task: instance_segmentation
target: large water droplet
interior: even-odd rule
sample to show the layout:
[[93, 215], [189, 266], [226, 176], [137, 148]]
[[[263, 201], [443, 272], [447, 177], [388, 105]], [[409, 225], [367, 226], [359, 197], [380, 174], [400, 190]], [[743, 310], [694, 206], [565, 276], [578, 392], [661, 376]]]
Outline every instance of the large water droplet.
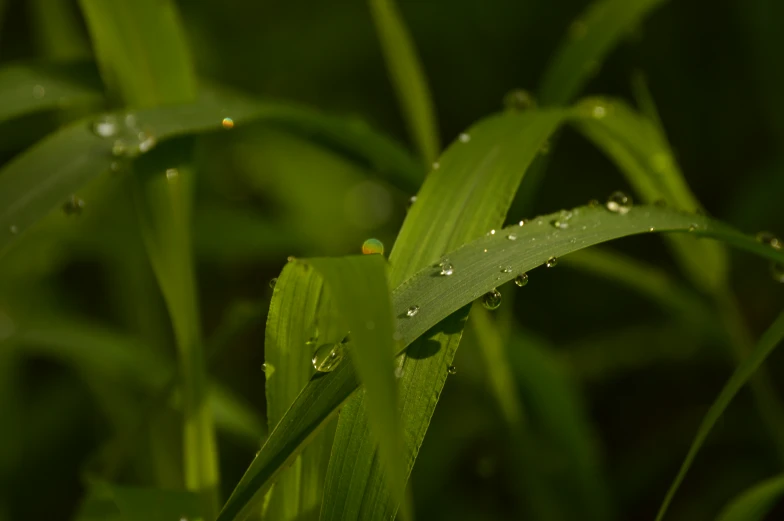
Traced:
[[454, 365], [450, 365], [447, 369], [448, 369], [448, 374], [452, 375], [456, 375], [457, 373], [457, 369]]
[[81, 199], [74, 195], [73, 195], [63, 204], [63, 210], [66, 215], [80, 215], [85, 206], [85, 202]]
[[317, 349], [312, 358], [312, 365], [316, 371], [324, 373], [333, 371], [342, 361], [344, 357], [344, 353], [345, 349], [341, 343], [329, 343], [322, 345]]
[[469, 134], [465, 133], [461, 133], [459, 136], [459, 141], [462, 143], [467, 143], [470, 141], [471, 137]]
[[605, 206], [609, 211], [623, 215], [627, 213], [631, 208], [633, 204], [631, 197], [620, 191], [616, 191], [611, 194], [608, 199]]
[[528, 110], [536, 107], [536, 100], [528, 91], [521, 89], [516, 89], [509, 92], [504, 96], [503, 103], [506, 110], [515, 112]]
[[778, 250], [782, 249], [782, 241], [778, 237], [771, 233], [766, 231], [764, 231], [757, 233], [756, 240], [771, 247]]
[[384, 254], [384, 247], [383, 243], [379, 240], [374, 238], [369, 238], [363, 242], [362, 247], [362, 253], [367, 255], [374, 254]]
[[771, 272], [773, 277], [777, 282], [784, 283], [784, 263], [779, 262], [775, 262], [771, 264]]
[[410, 208], [414, 205], [417, 200], [417, 196], [416, 195], [412, 195], [408, 200], [407, 209], [410, 210]]
[[522, 273], [517, 276], [514, 280], [515, 285], [519, 287], [523, 287], [527, 285], [529, 278], [527, 273]]
[[495, 288], [483, 295], [482, 299], [482, 303], [485, 308], [490, 310], [494, 310], [498, 308], [501, 304], [502, 294]]
[[418, 305], [412, 305], [407, 309], [406, 314], [407, 317], [412, 317], [416, 315], [419, 311], [419, 309], [420, 309]]
[[557, 257], [553, 256], [546, 261], [545, 265], [547, 268], [551, 268], [556, 266], [558, 261]]
[[109, 114], [100, 117], [93, 122], [91, 127], [94, 134], [100, 137], [107, 138], [115, 136], [117, 134], [119, 125], [116, 116]]
[[269, 282], [269, 287], [273, 289], [274, 289], [277, 283], [278, 279], [276, 278], [271, 278]]
[[451, 276], [454, 272], [453, 266], [447, 258], [439, 264], [440, 270], [439, 274], [442, 276]]

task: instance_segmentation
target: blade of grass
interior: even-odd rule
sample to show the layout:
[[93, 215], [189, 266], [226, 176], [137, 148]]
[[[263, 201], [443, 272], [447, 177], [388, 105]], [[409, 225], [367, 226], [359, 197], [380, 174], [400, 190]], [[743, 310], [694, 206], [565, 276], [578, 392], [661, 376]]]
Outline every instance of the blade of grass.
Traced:
[[[701, 210], [701, 205], [688, 186], [665, 136], [656, 125], [620, 100], [608, 100], [595, 98], [582, 101], [576, 108], [574, 122], [578, 130], [602, 150], [614, 161], [644, 202], [650, 203], [662, 201], [679, 209], [689, 211]], [[711, 292], [722, 286], [726, 278], [727, 268], [726, 253], [720, 244], [709, 241], [696, 241], [683, 237], [669, 237], [669, 241], [677, 258], [685, 271], [699, 288]]]
[[[269, 431], [273, 430], [313, 374], [311, 360], [315, 347], [310, 338], [316, 338], [325, 341], [340, 341], [345, 334], [333, 320], [329, 320], [331, 312], [330, 300], [324, 295], [322, 278], [309, 266], [298, 263], [287, 263], [277, 280], [270, 305], [265, 332], [265, 358], [267, 415]], [[318, 437], [282, 475], [271, 492], [269, 504], [263, 518], [273, 520], [293, 520], [304, 513], [320, 505], [332, 436], [327, 432], [321, 432]]]
[[[423, 170], [393, 143], [368, 129], [358, 129], [336, 118], [323, 116], [308, 109], [292, 105], [259, 102], [236, 96], [213, 93], [192, 104], [173, 105], [131, 112], [138, 127], [143, 129], [159, 143], [176, 137], [224, 129], [223, 119], [230, 116], [234, 125], [258, 121], [281, 126], [318, 138], [356, 158], [369, 164], [380, 174], [396, 179], [406, 187], [417, 186]], [[133, 157], [112, 155], [118, 136], [103, 138], [91, 132], [93, 120], [85, 120], [68, 126], [44, 139], [5, 165], [0, 172], [0, 252], [25, 230], [53, 209], [61, 205], [74, 193], [93, 178], [117, 168]], [[111, 114], [121, 123], [128, 113], [122, 111]]]
[[[439, 167], [428, 176], [405, 220], [390, 257], [391, 265], [390, 282], [393, 287], [418, 270], [437, 261], [443, 253], [485, 233], [490, 228], [501, 224], [528, 165], [533, 161], [543, 144], [558, 127], [563, 117], [562, 110], [499, 114], [485, 119], [460, 136], [438, 160]], [[399, 505], [389, 492], [391, 484], [384, 479], [380, 466], [373, 464], [376, 448], [362, 439], [368, 429], [367, 406], [346, 408], [340, 417], [325, 489], [338, 493], [326, 494], [321, 520], [370, 519], [393, 517]], [[412, 348], [412, 355], [399, 363], [404, 429], [406, 435], [405, 476], [407, 480], [424, 437], [462, 334], [462, 325], [469, 311], [466, 307]], [[435, 356], [426, 357], [414, 354], [431, 352], [437, 347]], [[367, 463], [361, 467], [352, 467], [349, 461]], [[365, 398], [359, 394], [354, 400], [361, 401]]]
[[102, 102], [104, 98], [101, 88], [100, 79], [92, 65], [84, 62], [76, 63], [44, 64], [18, 63], [0, 68], [0, 121], [5, 121], [25, 115], [50, 110], [82, 106], [96, 105]]
[[[560, 216], [560, 212], [533, 220], [522, 226], [513, 226], [473, 241], [447, 254], [456, 268], [452, 276], [437, 278], [438, 268], [421, 269], [392, 292], [393, 311], [397, 317], [396, 332], [402, 346], [407, 346], [425, 333], [443, 331], [443, 325], [433, 329], [439, 323], [491, 289], [511, 280], [517, 273], [526, 272], [554, 257], [562, 256], [596, 244], [628, 235], [650, 233], [651, 228], [660, 232], [678, 232], [716, 238], [729, 244], [777, 262], [784, 262], [784, 254], [705, 216], [687, 214], [664, 208], [642, 206], [633, 208], [623, 217], [601, 208], [583, 207], [574, 210], [574, 225], [562, 231], [547, 224]], [[273, 431], [220, 514], [219, 521], [243, 519], [259, 504], [283, 467], [294, 459], [309, 440], [350, 396], [359, 385], [351, 364], [342, 364], [333, 372], [311, 380]], [[406, 315], [411, 305], [419, 305], [419, 310], [413, 318]], [[430, 359], [437, 358], [430, 347], [418, 356], [430, 353]], [[508, 273], [501, 272], [498, 266], [509, 266], [513, 269]], [[449, 321], [447, 331], [454, 331], [455, 323]], [[508, 240], [509, 234], [515, 234], [517, 240]]]
[[762, 521], [784, 493], [784, 475], [780, 475], [761, 482], [745, 491], [727, 504], [718, 517], [716, 521]]
[[596, 71], [610, 50], [655, 8], [662, 4], [665, 0], [596, 0], [588, 8], [570, 27], [566, 38], [561, 44], [544, 75], [541, 81], [539, 92], [540, 102], [544, 105], [556, 105], [568, 103], [580, 92], [585, 84]]
[[66, 60], [81, 59], [90, 56], [90, 48], [85, 36], [80, 29], [80, 21], [77, 16], [77, 12], [70, 3], [58, 2], [53, 3], [45, 0], [31, 0], [27, 5], [35, 26], [35, 35], [39, 52], [48, 58], [54, 60]]
[[661, 521], [664, 517], [671, 502], [680, 485], [684, 479], [696, 456], [713, 427], [737, 393], [784, 338], [784, 313], [782, 313], [762, 336], [754, 349], [747, 359], [743, 361], [733, 373], [708, 411], [701, 424], [693, 441], [688, 453], [666, 495], [656, 517], [656, 521]]
[[393, 0], [369, 0], [370, 9], [376, 28], [388, 70], [412, 138], [427, 165], [431, 165], [439, 155], [440, 147], [437, 124], [431, 95], [429, 91], [424, 71], [417, 55], [414, 43]]

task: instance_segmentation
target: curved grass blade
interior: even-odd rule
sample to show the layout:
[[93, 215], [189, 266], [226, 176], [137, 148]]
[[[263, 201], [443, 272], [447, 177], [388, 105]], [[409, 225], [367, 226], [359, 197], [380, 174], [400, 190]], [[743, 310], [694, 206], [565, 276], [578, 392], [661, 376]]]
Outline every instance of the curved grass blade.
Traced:
[[762, 521], [784, 493], [784, 475], [779, 475], [759, 483], [745, 491], [734, 499], [725, 507], [717, 518], [717, 521]]
[[693, 441], [688, 453], [666, 495], [656, 517], [656, 521], [661, 521], [664, 517], [671, 502], [680, 485], [684, 479], [696, 456], [713, 427], [737, 393], [784, 338], [784, 312], [774, 322], [763, 335], [749, 357], [741, 363], [733, 373], [708, 411], [701, 424]]
[[[557, 229], [548, 223], [560, 216], [560, 212], [529, 221], [522, 227], [516, 225], [470, 242], [448, 254], [455, 268], [453, 275], [439, 278], [437, 268], [427, 268], [416, 273], [392, 292], [393, 311], [397, 319], [395, 331], [401, 346], [407, 346], [445, 319], [491, 289], [513, 279], [517, 273], [526, 272], [545, 263], [551, 258], [565, 255], [599, 243], [630, 235], [650, 233], [651, 228], [660, 232], [678, 232], [711, 237], [777, 262], [784, 262], [784, 254], [705, 216], [687, 214], [664, 208], [644, 206], [632, 208], [626, 215], [614, 214], [602, 208], [582, 207], [574, 210], [573, 225], [566, 229]], [[261, 501], [283, 466], [292, 461], [309, 440], [350, 396], [359, 386], [351, 364], [341, 364], [335, 371], [311, 380], [273, 431], [241, 481], [219, 517], [220, 521], [244, 519]], [[406, 313], [411, 305], [419, 305], [419, 311], [411, 318]], [[499, 270], [500, 266], [512, 266], [510, 273]], [[515, 241], [507, 238], [515, 234]]]
[[[582, 101], [576, 108], [574, 122], [579, 130], [614, 161], [638, 194], [648, 203], [662, 201], [679, 209], [689, 211], [701, 210], [701, 205], [688, 186], [665, 136], [657, 124], [638, 113], [622, 101], [593, 98]], [[728, 267], [725, 250], [720, 244], [710, 241], [695, 241], [682, 237], [668, 238], [679, 261], [692, 280], [702, 289], [714, 292], [724, 284]]]
[[584, 85], [591, 77], [609, 52], [617, 43], [640, 23], [650, 11], [662, 4], [665, 0], [596, 0], [588, 7], [587, 11], [570, 26], [566, 39], [561, 44], [542, 79], [539, 91], [539, 99], [543, 105], [556, 105], [568, 103], [580, 92]]
[[[330, 303], [323, 290], [323, 280], [317, 272], [308, 266], [300, 263], [288, 263], [279, 276], [274, 288], [265, 330], [265, 360], [267, 415], [269, 430], [273, 430], [310, 379], [313, 374], [311, 359], [319, 341], [329, 339], [336, 341], [343, 336], [333, 318]], [[270, 500], [264, 515], [265, 519], [286, 521], [295, 519], [302, 514], [320, 506], [332, 436], [323, 431], [319, 436], [281, 476], [270, 494]]]
[[[409, 189], [421, 180], [423, 169], [393, 143], [365, 128], [358, 128], [336, 118], [323, 116], [308, 109], [292, 105], [258, 102], [236, 96], [213, 92], [194, 104], [174, 105], [136, 111], [132, 113], [138, 127], [146, 129], [157, 143], [181, 136], [224, 129], [224, 118], [230, 118], [235, 126], [256, 121], [276, 125], [318, 138], [373, 166], [379, 173], [397, 180]], [[19, 235], [53, 209], [61, 205], [82, 186], [95, 177], [120, 166], [135, 157], [117, 156], [113, 154], [118, 136], [105, 138], [92, 133], [93, 120], [84, 120], [68, 126], [44, 139], [4, 166], [0, 172], [0, 252]], [[126, 120], [127, 112], [112, 113], [119, 122]]]
[[57, 64], [35, 64], [23, 63], [10, 65], [0, 68], [0, 122], [9, 120], [21, 116], [49, 110], [96, 104], [101, 103], [104, 99], [99, 77], [92, 64], [80, 62]]
[[423, 68], [420, 62], [412, 39], [393, 0], [369, 0], [370, 8], [390, 75], [411, 134], [423, 159], [429, 165], [435, 161], [440, 151], [438, 131], [431, 95], [428, 88]]
[[[564, 111], [550, 110], [498, 115], [483, 120], [460, 136], [439, 159], [439, 167], [428, 176], [409, 212], [390, 256], [392, 286], [398, 284], [418, 270], [437, 262], [443, 253], [483, 234], [490, 228], [501, 224], [528, 165], [533, 161], [542, 146], [563, 120]], [[390, 494], [390, 485], [377, 465], [374, 444], [364, 443], [364, 434], [368, 429], [367, 406], [346, 407], [340, 418], [328, 474], [322, 520], [372, 519], [393, 517], [399, 504]], [[400, 380], [406, 448], [405, 461], [407, 479], [425, 435], [462, 334], [462, 327], [468, 312], [467, 306], [411, 348], [411, 355], [398, 362]], [[364, 395], [357, 395], [356, 401], [364, 401]], [[396, 310], [397, 317], [408, 310]], [[436, 356], [423, 356], [434, 351]]]

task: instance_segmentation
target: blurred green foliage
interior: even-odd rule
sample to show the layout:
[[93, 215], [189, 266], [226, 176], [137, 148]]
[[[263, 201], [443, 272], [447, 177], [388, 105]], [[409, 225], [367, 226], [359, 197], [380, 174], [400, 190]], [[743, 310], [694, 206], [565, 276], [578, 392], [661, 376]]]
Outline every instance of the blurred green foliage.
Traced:
[[[523, 498], [532, 493], [526, 467], [538, 469], [544, 477], [543, 505], [554, 498], [573, 498], [571, 505], [591, 504], [608, 519], [652, 519], [704, 414], [731, 372], [724, 332], [735, 318], [756, 339], [784, 306], [784, 294], [759, 258], [732, 252], [728, 286], [738, 302], [736, 315], [715, 313], [716, 303], [680, 274], [661, 237], [648, 235], [615, 242], [610, 247], [655, 267], [654, 271], [628, 271], [643, 284], [623, 284], [590, 267], [590, 258], [530, 273], [530, 282], [493, 317], [470, 325], [454, 363], [458, 373], [448, 379], [409, 482], [417, 519], [484, 520], [538, 519]], [[177, 390], [175, 337], [132, 205], [129, 172], [98, 177], [75, 195], [85, 202], [79, 216], [56, 210], [4, 252], [0, 265], [0, 520], [74, 519], [89, 489], [99, 499], [133, 497], [133, 490], [112, 490], [104, 481], [134, 486], [184, 488], [181, 436], [182, 396]], [[364, 239], [376, 236], [390, 249], [426, 169], [407, 168], [408, 177], [398, 181], [324, 136], [262, 122], [224, 133], [177, 141], [165, 153], [189, 150], [195, 184], [191, 226], [200, 319], [212, 392], [209, 403], [217, 426], [222, 498], [228, 497], [265, 436], [264, 319], [272, 292], [268, 285], [290, 257], [357, 254]], [[775, 0], [701, 2], [684, 0], [657, 6], [598, 66], [581, 94], [615, 96], [633, 104], [640, 96], [635, 74], [644, 75], [663, 128], [688, 185], [708, 213], [742, 230], [784, 233], [784, 103], [784, 36], [778, 28], [784, 5]], [[185, 0], [177, 2], [193, 64], [202, 85], [218, 85], [244, 97], [293, 102], [318, 109], [359, 134], [372, 127], [413, 151], [432, 149], [408, 137], [413, 124], [399, 104], [367, 1]], [[588, 2], [581, 0], [407, 2], [396, 5], [422, 61], [442, 142], [450, 142], [475, 121], [501, 109], [503, 96], [515, 87], [537, 92], [548, 64]], [[0, 70], [13, 73], [0, 87], [0, 158], [5, 163], [54, 130], [101, 110], [122, 107], [119, 97], [102, 98], [91, 40], [78, 1], [4, 0], [0, 2]], [[669, 512], [672, 520], [713, 519], [732, 495], [782, 471], [774, 445], [748, 391], [741, 392], [707, 442]], [[568, 126], [553, 140], [542, 181], [527, 204], [513, 202], [511, 221], [584, 203], [633, 186], [604, 154]], [[512, 385], [531, 425], [533, 453], [519, 450], [522, 438], [509, 424], [508, 406], [498, 404], [498, 382], [486, 373], [491, 366], [481, 328], [494, 328], [510, 362], [502, 394]], [[56, 83], [58, 104], [24, 116], [20, 99], [34, 87], [24, 73], [28, 63], [44, 64]], [[774, 395], [783, 396], [784, 355], [774, 353], [768, 363]], [[597, 491], [576, 490], [573, 475], [598, 476]], [[575, 424], [560, 425], [547, 408], [574, 411]], [[133, 36], [153, 45], [153, 51], [171, 51], [139, 30]], [[552, 519], [577, 519], [562, 503]]]

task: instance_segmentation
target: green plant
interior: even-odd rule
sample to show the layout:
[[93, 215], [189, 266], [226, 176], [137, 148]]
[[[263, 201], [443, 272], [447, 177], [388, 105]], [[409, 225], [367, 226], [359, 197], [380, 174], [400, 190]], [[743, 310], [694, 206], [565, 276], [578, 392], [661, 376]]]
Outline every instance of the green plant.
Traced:
[[[635, 91], [640, 110], [617, 98], [595, 96], [572, 102], [611, 49], [661, 1], [598, 0], [575, 22], [543, 77], [537, 99], [521, 89], [507, 94], [505, 111], [483, 118], [460, 134], [442, 153], [430, 90], [410, 35], [393, 1], [371, 0], [368, 5], [417, 157], [369, 126], [292, 103], [255, 99], [199, 78], [175, 3], [156, 0], [79, 0], [100, 74], [90, 65], [16, 63], [0, 69], [0, 121], [9, 122], [56, 110], [65, 124], [7, 162], [0, 170], [0, 252], [4, 270], [0, 315], [3, 379], [11, 387], [23, 349], [61, 360], [82, 374], [117, 433], [85, 467], [86, 494], [77, 519], [197, 519], [229, 521], [259, 518], [278, 520], [409, 519], [415, 510], [406, 486], [467, 326], [499, 410], [531, 519], [612, 519], [614, 509], [579, 396], [545, 342], [528, 335], [512, 320], [505, 283], [526, 286], [530, 269], [562, 263], [620, 284], [667, 311], [675, 324], [726, 348], [726, 358], [738, 366], [708, 413], [657, 515], [661, 519], [713, 425], [747, 381], [773, 446], [784, 463], [784, 408], [762, 364], [784, 337], [784, 314], [755, 343], [729, 283], [729, 245], [771, 262], [775, 277], [783, 279], [784, 251], [775, 235], [749, 236], [705, 214], [679, 166], [644, 80], [636, 76]], [[212, 336], [204, 337], [195, 259], [219, 260], [260, 250], [278, 255], [297, 246], [290, 234], [330, 243], [316, 232], [318, 213], [306, 214], [314, 200], [328, 199], [329, 180], [315, 196], [300, 188], [294, 169], [279, 174], [279, 186], [262, 185], [296, 208], [284, 228], [223, 203], [198, 202], [210, 185], [201, 178], [209, 153], [245, 127], [259, 131], [239, 136], [234, 154], [251, 164], [264, 154], [263, 142], [292, 151], [286, 162], [307, 153], [329, 174], [331, 161], [365, 170], [404, 193], [416, 193], [389, 255], [290, 258], [274, 281], [265, 330], [266, 426], [243, 400], [214, 381], [207, 370], [245, 329], [260, 321], [266, 306], [240, 301]], [[533, 199], [564, 126], [582, 135], [616, 165], [643, 204], [618, 191], [606, 200], [521, 221], [507, 215]], [[141, 333], [136, 338], [50, 302], [42, 275], [53, 271], [64, 252], [76, 252], [110, 265], [123, 318]], [[662, 233], [688, 285], [634, 258], [589, 247], [623, 237]], [[231, 433], [253, 447], [263, 435], [263, 444], [227, 500], [222, 497], [216, 428]], [[49, 13], [36, 2], [35, 13], [69, 59], [88, 50], [72, 17]], [[763, 515], [783, 489], [778, 477], [740, 496], [722, 515], [727, 520]], [[572, 468], [565, 474], [538, 472], [535, 463], [543, 446], [567, 455]], [[76, 225], [69, 221], [86, 203], [104, 208]], [[127, 487], [121, 470], [132, 465], [146, 481]], [[474, 301], [492, 310], [505, 303], [493, 318]], [[210, 143], [203, 136], [223, 133]]]

